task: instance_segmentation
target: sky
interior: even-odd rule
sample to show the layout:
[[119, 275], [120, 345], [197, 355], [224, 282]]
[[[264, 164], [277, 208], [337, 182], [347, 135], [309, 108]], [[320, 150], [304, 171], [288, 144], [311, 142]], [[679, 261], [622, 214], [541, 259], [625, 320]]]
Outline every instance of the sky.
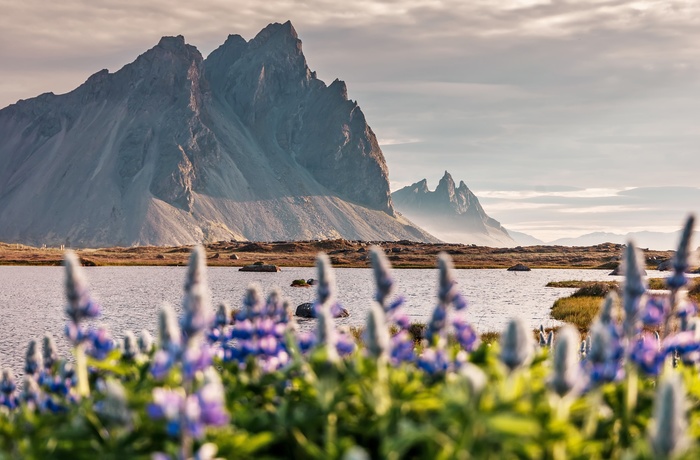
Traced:
[[157, 43], [162, 35], [180, 35], [206, 55], [223, 42], [228, 34], [239, 34], [248, 40], [269, 23], [291, 20], [300, 37], [309, 67], [328, 83], [338, 77], [347, 83], [350, 98], [358, 101], [384, 152], [393, 191], [425, 178], [433, 189], [446, 170], [476, 193], [487, 213], [511, 230], [522, 231], [546, 241], [597, 231], [624, 233], [643, 230], [671, 232], [679, 228], [685, 216], [700, 209], [700, 0], [621, 1], [461, 0], [399, 0], [338, 2], [334, 0], [268, 0], [257, 2], [233, 0], [199, 0], [195, 2], [124, 0], [63, 0], [59, 2], [0, 0], [0, 107], [50, 91], [58, 94], [74, 89], [99, 69], [117, 70]]

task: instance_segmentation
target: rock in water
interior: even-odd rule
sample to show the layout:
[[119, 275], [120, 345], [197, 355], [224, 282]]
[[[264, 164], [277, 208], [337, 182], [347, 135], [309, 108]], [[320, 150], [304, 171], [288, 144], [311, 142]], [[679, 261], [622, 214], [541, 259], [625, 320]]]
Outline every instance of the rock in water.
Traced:
[[[298, 305], [295, 312], [295, 316], [306, 318], [316, 318], [315, 313], [313, 309], [313, 303], [308, 302]], [[333, 311], [333, 313], [335, 318], [345, 317], [349, 317], [349, 311], [343, 307], [339, 307]]]
[[495, 247], [516, 246], [516, 243], [498, 221], [488, 216], [474, 194], [462, 180], [456, 187], [451, 175], [446, 170], [444, 175], [434, 191], [429, 190], [426, 179], [403, 188], [393, 193], [392, 198], [397, 210], [412, 221], [426, 229], [436, 236], [446, 241]]
[[531, 269], [527, 266], [523, 264], [519, 263], [515, 265], [508, 268], [507, 271], [531, 271]]
[[395, 214], [390, 195], [387, 166], [376, 139], [357, 103], [348, 99], [346, 85], [338, 79], [328, 86], [308, 68], [296, 32], [290, 23], [269, 25], [250, 41], [233, 34], [206, 59], [181, 36], [163, 37], [157, 45], [114, 73], [103, 70], [91, 76], [83, 85], [64, 95], [48, 93], [0, 109], [0, 241], [35, 244], [92, 246], [179, 245], [222, 240], [249, 240], [264, 241], [327, 238], [436, 241], [433, 237]]

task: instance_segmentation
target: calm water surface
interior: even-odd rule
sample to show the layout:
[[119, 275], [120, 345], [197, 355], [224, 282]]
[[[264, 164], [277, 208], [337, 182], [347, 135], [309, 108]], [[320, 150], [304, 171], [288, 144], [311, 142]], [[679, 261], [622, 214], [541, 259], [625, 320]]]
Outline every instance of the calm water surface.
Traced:
[[[609, 280], [619, 278], [608, 276], [605, 270], [534, 270], [530, 272], [509, 272], [501, 270], [455, 270], [461, 291], [470, 303], [468, 318], [480, 331], [501, 331], [510, 317], [521, 316], [533, 327], [558, 324], [548, 314], [555, 299], [572, 293], [573, 289], [545, 288], [548, 281], [576, 279], [585, 280]], [[12, 366], [16, 372], [21, 370], [27, 341], [32, 338], [41, 339], [46, 332], [51, 333], [57, 341], [62, 355], [67, 356], [69, 348], [62, 335], [65, 323], [64, 306], [64, 273], [62, 267], [14, 267], [0, 266], [0, 306], [3, 314], [0, 323], [0, 365]], [[87, 267], [86, 271], [93, 296], [104, 308], [99, 322], [107, 324], [115, 337], [121, 337], [124, 331], [148, 329], [155, 337], [158, 307], [165, 302], [175, 306], [178, 313], [186, 267]], [[266, 293], [273, 286], [278, 286], [294, 306], [314, 299], [314, 288], [289, 288], [293, 279], [316, 277], [315, 268], [285, 268], [279, 273], [259, 273], [239, 272], [237, 268], [215, 268], [207, 270], [213, 303], [227, 302], [233, 307], [239, 306], [246, 287], [251, 283], [259, 283]], [[427, 322], [435, 303], [437, 271], [428, 269], [394, 270], [398, 290], [405, 298], [405, 309], [413, 321]], [[370, 269], [341, 269], [335, 269], [339, 301], [350, 311], [350, 317], [337, 320], [339, 325], [363, 325], [373, 291], [372, 273]], [[312, 328], [315, 320], [304, 320], [301, 327]], [[649, 277], [659, 277], [661, 273], [650, 271]]]

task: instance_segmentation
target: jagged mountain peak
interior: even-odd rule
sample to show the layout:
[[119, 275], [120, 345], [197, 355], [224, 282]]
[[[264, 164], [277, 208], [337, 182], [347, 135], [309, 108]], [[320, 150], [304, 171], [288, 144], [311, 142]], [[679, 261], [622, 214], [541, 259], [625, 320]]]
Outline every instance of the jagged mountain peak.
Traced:
[[249, 42], [233, 34], [205, 59], [181, 36], [163, 37], [157, 44], [114, 73], [103, 70], [91, 76], [86, 83], [68, 94], [33, 98], [0, 111], [0, 240], [36, 244], [74, 244], [85, 246], [152, 244], [181, 244], [226, 239], [279, 240], [334, 238], [377, 240], [405, 239], [432, 241], [436, 239], [394, 213], [389, 188], [387, 166], [375, 136], [358, 105], [347, 100], [347, 84], [338, 79], [328, 87], [308, 69], [296, 31], [290, 22], [270, 24]]
[[464, 182], [460, 180], [459, 187], [455, 187], [455, 183], [450, 173], [446, 171], [433, 192], [429, 190], [426, 179], [392, 193], [392, 201], [397, 210], [438, 237], [446, 241], [450, 241], [495, 246], [514, 246], [515, 243], [500, 223], [486, 214], [478, 199], [468, 188]]

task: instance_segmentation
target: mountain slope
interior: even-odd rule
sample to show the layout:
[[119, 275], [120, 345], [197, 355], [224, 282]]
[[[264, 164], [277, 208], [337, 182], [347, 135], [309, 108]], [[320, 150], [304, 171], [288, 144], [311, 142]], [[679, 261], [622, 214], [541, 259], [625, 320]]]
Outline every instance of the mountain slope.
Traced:
[[[571, 246], [590, 246], [605, 243], [625, 244], [632, 239], [638, 247], [659, 250], [672, 250], [676, 249], [680, 239], [680, 231], [666, 233], [662, 232], [641, 231], [639, 232], [632, 232], [625, 234], [619, 234], [607, 232], [597, 232], [586, 234], [573, 238], [561, 238], [546, 244], [552, 245]], [[694, 232], [693, 239], [693, 243], [700, 241], [700, 232]]]
[[433, 192], [429, 190], [426, 179], [396, 191], [391, 196], [396, 209], [401, 213], [436, 236], [446, 241], [497, 247], [506, 246], [515, 246], [516, 243], [498, 221], [488, 216], [480, 204], [477, 197], [469, 190], [465, 183], [461, 181], [457, 188], [451, 175], [446, 171], [444, 175]]
[[276, 240], [335, 238], [374, 240], [406, 239], [432, 242], [434, 238], [395, 213], [390, 197], [387, 167], [375, 136], [356, 102], [348, 100], [344, 83], [336, 80], [328, 87], [308, 68], [295, 29], [288, 23], [269, 25], [249, 42], [234, 34], [206, 59], [182, 37], [164, 37], [158, 44], [115, 73], [101, 70], [72, 92], [62, 95], [46, 94], [0, 109], [0, 176], [0, 241], [91, 246], [155, 244], [172, 245], [227, 239]]

